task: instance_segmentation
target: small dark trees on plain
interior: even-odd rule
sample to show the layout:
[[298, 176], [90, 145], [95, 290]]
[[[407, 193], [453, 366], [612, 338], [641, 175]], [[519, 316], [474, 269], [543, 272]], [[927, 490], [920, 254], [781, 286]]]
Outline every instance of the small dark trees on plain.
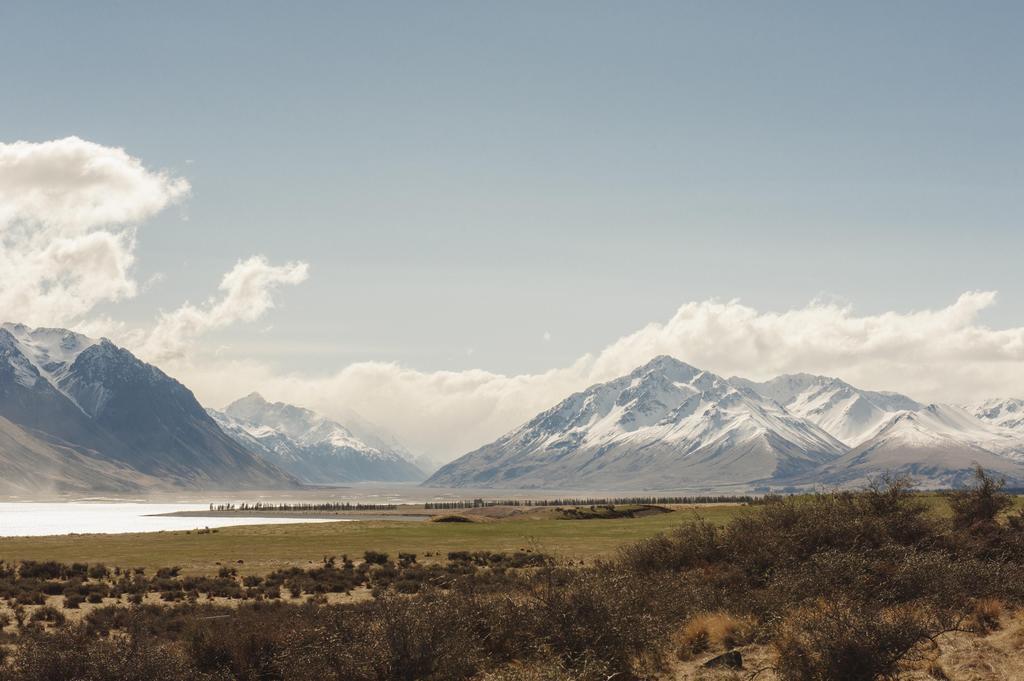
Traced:
[[953, 524], [958, 529], [967, 529], [979, 524], [988, 524], [994, 522], [1000, 513], [1010, 508], [1013, 504], [1012, 496], [1003, 491], [1005, 480], [993, 478], [978, 465], [974, 472], [975, 482], [971, 487], [949, 493], [947, 499], [953, 514]]
[[364, 560], [366, 563], [383, 565], [389, 562], [389, 558], [388, 554], [370, 550], [364, 553]]

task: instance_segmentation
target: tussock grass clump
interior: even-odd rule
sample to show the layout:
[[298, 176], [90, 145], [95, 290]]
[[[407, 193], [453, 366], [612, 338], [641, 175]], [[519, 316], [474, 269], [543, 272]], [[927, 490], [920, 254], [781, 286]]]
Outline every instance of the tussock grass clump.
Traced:
[[729, 649], [751, 643], [755, 637], [756, 621], [751, 616], [737, 617], [725, 612], [701, 613], [689, 619], [675, 637], [676, 655], [681, 660], [689, 660], [709, 650], [722, 649]]
[[985, 598], [978, 600], [970, 614], [966, 627], [973, 632], [984, 634], [1001, 629], [1001, 620], [1004, 610], [1003, 604], [1000, 600], [992, 598]]

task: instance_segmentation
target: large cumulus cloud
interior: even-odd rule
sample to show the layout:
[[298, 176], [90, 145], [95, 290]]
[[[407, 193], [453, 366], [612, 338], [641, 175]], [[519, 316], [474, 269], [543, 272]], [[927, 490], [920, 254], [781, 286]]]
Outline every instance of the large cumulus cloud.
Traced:
[[38, 143], [28, 142], [0, 143], [0, 317], [32, 324], [71, 325], [100, 303], [134, 296], [138, 286], [132, 276], [136, 226], [187, 195], [191, 187], [185, 179], [145, 168], [139, 159], [131, 157], [122, 149], [104, 146], [73, 137]]

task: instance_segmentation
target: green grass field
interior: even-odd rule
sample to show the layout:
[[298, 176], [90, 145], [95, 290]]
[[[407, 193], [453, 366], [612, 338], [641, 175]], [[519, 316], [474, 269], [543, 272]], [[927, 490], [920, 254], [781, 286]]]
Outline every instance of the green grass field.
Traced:
[[224, 528], [208, 535], [185, 531], [127, 534], [0, 538], [0, 559], [7, 561], [34, 560], [99, 563], [111, 566], [156, 568], [177, 565], [189, 574], [215, 573], [218, 563], [236, 565], [242, 573], [263, 574], [282, 566], [304, 566], [328, 555], [361, 557], [365, 550], [375, 550], [397, 555], [398, 551], [414, 553], [429, 562], [428, 552], [443, 559], [449, 551], [466, 550], [512, 551], [527, 549], [549, 553], [567, 559], [584, 560], [610, 554], [621, 545], [654, 535], [693, 518], [695, 512], [711, 522], [723, 523], [747, 507], [732, 505], [708, 506], [634, 518], [585, 520], [534, 519], [508, 519], [494, 522], [456, 523], [377, 521], [244, 526]]
[[[635, 518], [575, 520], [557, 519], [551, 515], [468, 523], [373, 521], [260, 525], [256, 518], [253, 525], [224, 528], [210, 534], [183, 531], [127, 534], [0, 538], [0, 561], [54, 560], [66, 563], [77, 562], [102, 563], [112, 566], [154, 568], [178, 565], [188, 574], [214, 573], [220, 565], [232, 564], [245, 574], [263, 574], [284, 566], [304, 566], [330, 555], [359, 557], [367, 550], [414, 553], [427, 562], [434, 558], [443, 560], [449, 551], [511, 551], [530, 549], [573, 560], [587, 560], [612, 554], [622, 545], [657, 534], [692, 519], [697, 514], [711, 522], [724, 523], [751, 507], [740, 505], [705, 505]], [[937, 514], [948, 514], [948, 507], [939, 494], [924, 494], [925, 499]], [[1024, 496], [1016, 496], [1016, 509], [1024, 509]]]

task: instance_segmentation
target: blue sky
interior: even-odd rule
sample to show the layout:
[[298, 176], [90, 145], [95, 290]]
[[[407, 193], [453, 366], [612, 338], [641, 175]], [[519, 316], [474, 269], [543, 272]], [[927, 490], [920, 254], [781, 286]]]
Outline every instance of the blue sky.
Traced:
[[666, 321], [684, 302], [736, 298], [763, 312], [801, 307], [817, 296], [847, 302], [864, 315], [942, 307], [968, 290], [999, 290], [999, 304], [982, 313], [985, 324], [1010, 327], [1024, 318], [1022, 170], [1024, 166], [1023, 4], [1006, 2], [795, 3], [563, 2], [480, 3], [32, 2], [0, 5], [0, 129], [4, 141], [57, 139], [70, 135], [124, 150], [147, 165], [189, 179], [192, 196], [141, 225], [136, 254], [137, 280], [164, 275], [131, 300], [102, 305], [96, 312], [139, 324], [185, 301], [202, 302], [237, 260], [255, 254], [310, 263], [309, 280], [277, 294], [278, 308], [265, 318], [213, 332], [207, 342], [286, 371], [333, 371], [364, 360], [392, 360], [422, 370], [483, 368], [500, 373], [536, 372], [567, 364], [653, 321]]

